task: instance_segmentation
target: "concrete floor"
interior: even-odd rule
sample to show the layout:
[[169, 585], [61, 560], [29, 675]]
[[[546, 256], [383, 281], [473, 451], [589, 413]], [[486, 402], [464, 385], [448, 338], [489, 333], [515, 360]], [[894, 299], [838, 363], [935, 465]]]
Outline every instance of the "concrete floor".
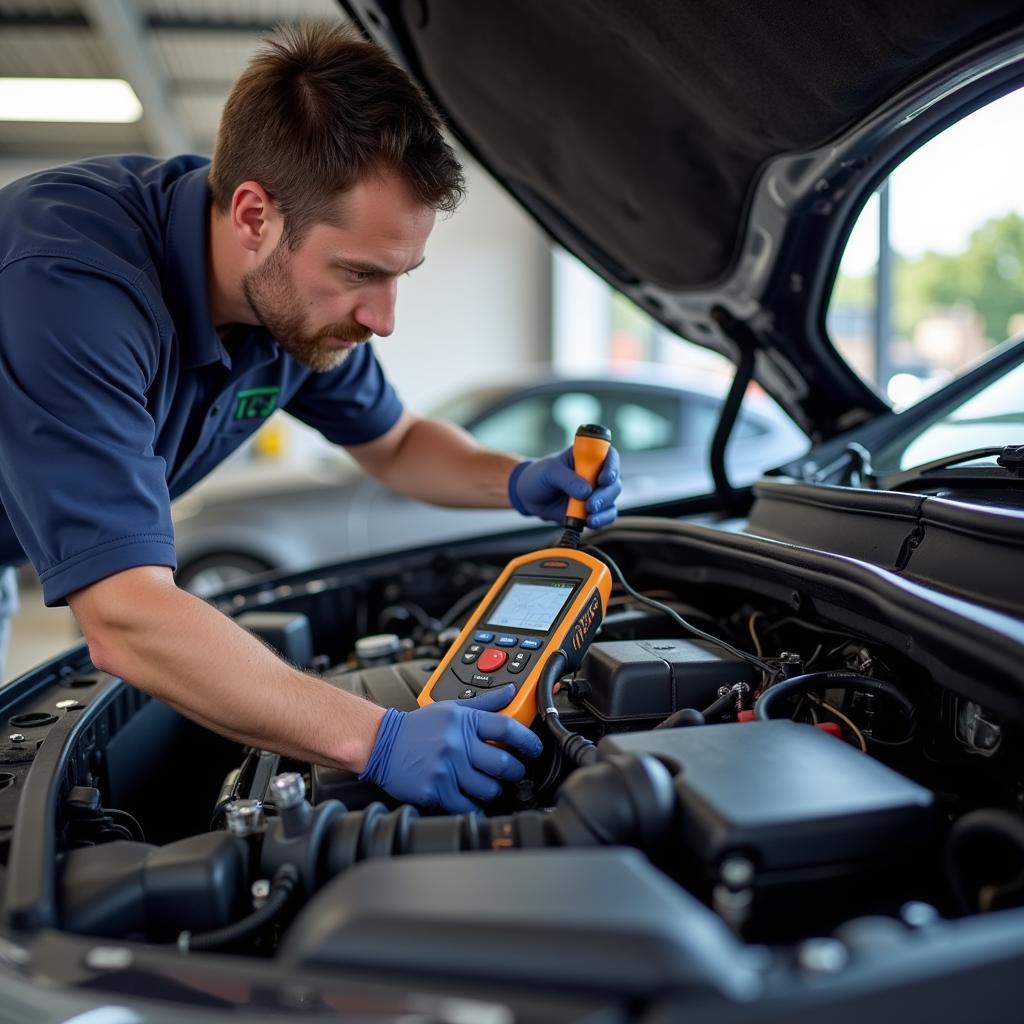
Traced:
[[20, 598], [21, 606], [12, 623], [12, 634], [2, 681], [6, 682], [15, 678], [52, 656], [79, 642], [81, 638], [70, 611], [67, 607], [47, 608], [43, 605], [41, 590], [37, 580], [22, 573], [20, 579]]

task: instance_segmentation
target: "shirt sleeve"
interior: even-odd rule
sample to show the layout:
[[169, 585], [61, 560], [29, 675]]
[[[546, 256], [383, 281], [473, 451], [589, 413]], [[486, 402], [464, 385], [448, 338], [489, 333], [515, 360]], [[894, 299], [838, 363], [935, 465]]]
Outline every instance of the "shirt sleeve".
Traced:
[[356, 445], [371, 441], [383, 435], [397, 422], [403, 410], [402, 403], [386, 378], [369, 344], [362, 344], [353, 350], [341, 366], [331, 372], [311, 374], [285, 407], [290, 414], [317, 430], [329, 440], [340, 445]]
[[46, 605], [62, 604], [67, 594], [125, 569], [148, 564], [175, 567], [173, 528], [163, 459], [154, 453], [155, 424], [147, 409], [146, 392], [157, 370], [160, 336], [159, 320], [132, 282], [74, 259], [36, 256], [19, 259], [0, 270], [0, 496], [15, 533], [39, 575]]

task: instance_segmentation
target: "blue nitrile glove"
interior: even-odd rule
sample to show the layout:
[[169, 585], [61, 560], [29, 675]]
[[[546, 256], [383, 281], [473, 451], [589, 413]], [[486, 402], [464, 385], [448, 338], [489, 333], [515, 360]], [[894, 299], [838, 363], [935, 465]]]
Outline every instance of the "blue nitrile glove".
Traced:
[[490, 801], [501, 793], [500, 780], [516, 782], [523, 778], [526, 770], [519, 760], [485, 740], [498, 741], [529, 757], [537, 757], [544, 747], [535, 734], [514, 719], [495, 713], [511, 701], [516, 689], [510, 683], [469, 700], [441, 701], [410, 712], [389, 709], [384, 717], [366, 769], [358, 778], [372, 781], [397, 799], [425, 807], [440, 807], [450, 813], [467, 813], [479, 810], [475, 801]]
[[614, 521], [618, 513], [615, 503], [622, 489], [619, 473], [619, 456], [615, 447], [609, 447], [604, 463], [597, 479], [597, 488], [592, 491], [590, 485], [573, 471], [573, 450], [571, 446], [561, 452], [535, 460], [520, 462], [512, 471], [509, 478], [508, 492], [511, 505], [523, 515], [530, 515], [561, 524], [565, 518], [567, 497], [586, 500], [587, 526], [595, 530]]

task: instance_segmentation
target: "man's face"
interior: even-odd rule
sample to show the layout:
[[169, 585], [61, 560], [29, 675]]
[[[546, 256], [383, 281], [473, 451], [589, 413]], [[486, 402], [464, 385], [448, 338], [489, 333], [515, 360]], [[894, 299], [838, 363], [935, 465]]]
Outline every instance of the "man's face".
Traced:
[[314, 224], [294, 252], [281, 240], [259, 266], [243, 275], [243, 292], [258, 321], [271, 333], [286, 352], [316, 372], [326, 372], [340, 365], [357, 344], [392, 334], [398, 276], [419, 266], [435, 217], [435, 210], [421, 204], [398, 175], [390, 171], [367, 177], [338, 200], [342, 226]]

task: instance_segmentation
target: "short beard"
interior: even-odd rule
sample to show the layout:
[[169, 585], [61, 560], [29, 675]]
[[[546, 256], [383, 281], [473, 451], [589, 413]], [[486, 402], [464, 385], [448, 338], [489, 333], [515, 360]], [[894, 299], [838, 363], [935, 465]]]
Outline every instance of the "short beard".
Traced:
[[330, 372], [340, 366], [354, 349], [328, 349], [318, 343], [325, 338], [334, 337], [359, 342], [369, 341], [373, 332], [353, 323], [329, 325], [310, 335], [302, 309], [302, 303], [296, 293], [291, 273], [291, 260], [282, 240], [260, 266], [244, 274], [241, 282], [244, 295], [258, 321], [274, 338], [281, 348], [301, 364], [318, 373]]

